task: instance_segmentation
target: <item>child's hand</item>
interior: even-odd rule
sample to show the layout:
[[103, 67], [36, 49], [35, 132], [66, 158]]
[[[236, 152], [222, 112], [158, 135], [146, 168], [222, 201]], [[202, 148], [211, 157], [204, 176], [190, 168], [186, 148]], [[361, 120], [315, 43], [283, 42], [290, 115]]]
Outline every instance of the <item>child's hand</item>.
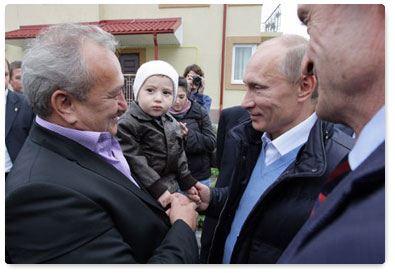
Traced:
[[198, 190], [193, 186], [186, 191], [185, 192], [188, 197], [189, 198], [193, 201], [199, 204], [200, 202], [200, 198], [198, 192]]
[[167, 189], [158, 199], [157, 201], [161, 204], [164, 209], [170, 202], [170, 199], [171, 195], [169, 191]]

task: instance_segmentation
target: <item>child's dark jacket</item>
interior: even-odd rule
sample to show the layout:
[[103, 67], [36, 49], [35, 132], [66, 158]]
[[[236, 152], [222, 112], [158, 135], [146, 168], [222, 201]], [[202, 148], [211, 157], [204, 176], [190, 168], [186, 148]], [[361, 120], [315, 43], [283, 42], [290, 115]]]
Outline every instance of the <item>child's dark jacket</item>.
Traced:
[[179, 188], [184, 191], [188, 189], [197, 182], [191, 175], [188, 166], [186, 157], [183, 146], [183, 141], [179, 124], [169, 113], [161, 117], [161, 123], [157, 121], [152, 117], [144, 112], [134, 100], [126, 112], [118, 119], [118, 131], [116, 137], [119, 142], [125, 157], [132, 171], [132, 175], [137, 178], [157, 200], [167, 189], [171, 193], [176, 192]]

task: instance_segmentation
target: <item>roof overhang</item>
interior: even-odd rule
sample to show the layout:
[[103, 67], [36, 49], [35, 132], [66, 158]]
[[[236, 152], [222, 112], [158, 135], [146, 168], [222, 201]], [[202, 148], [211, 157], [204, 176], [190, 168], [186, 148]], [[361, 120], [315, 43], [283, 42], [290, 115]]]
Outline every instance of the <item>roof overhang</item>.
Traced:
[[[178, 46], [182, 45], [182, 18], [159, 18], [157, 19], [142, 19], [120, 20], [107, 20], [96, 22], [80, 23], [86, 25], [97, 25], [106, 31], [113, 34], [119, 42], [119, 47], [139, 47], [154, 46], [153, 34], [156, 33], [157, 37], [157, 42], [159, 46]], [[25, 48], [31, 39], [36, 37], [41, 31], [52, 25], [32, 25], [28, 26], [21, 26], [19, 30], [10, 31], [5, 33], [6, 44], [12, 45]]]

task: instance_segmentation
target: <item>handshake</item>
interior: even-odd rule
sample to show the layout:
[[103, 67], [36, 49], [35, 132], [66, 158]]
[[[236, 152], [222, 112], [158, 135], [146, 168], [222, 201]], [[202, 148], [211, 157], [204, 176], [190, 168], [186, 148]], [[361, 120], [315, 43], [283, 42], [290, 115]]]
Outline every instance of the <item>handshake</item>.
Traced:
[[176, 192], [170, 195], [167, 199], [171, 207], [165, 212], [169, 217], [172, 224], [178, 220], [182, 220], [191, 227], [192, 230], [196, 231], [198, 213], [195, 210], [202, 211], [206, 210], [209, 204], [210, 200], [210, 188], [207, 186], [199, 182], [196, 183], [196, 184], [185, 192], [186, 196]]

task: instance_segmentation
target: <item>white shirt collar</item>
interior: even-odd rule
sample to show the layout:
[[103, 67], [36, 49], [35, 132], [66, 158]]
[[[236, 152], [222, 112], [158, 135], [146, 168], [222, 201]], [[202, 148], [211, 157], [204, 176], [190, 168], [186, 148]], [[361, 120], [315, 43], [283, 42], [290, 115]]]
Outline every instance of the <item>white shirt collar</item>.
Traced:
[[370, 154], [374, 152], [374, 151], [379, 145], [385, 141], [385, 104], [363, 128], [353, 148], [350, 152], [348, 157], [351, 170], [355, 170], [361, 163], [367, 159]]
[[294, 127], [272, 141], [269, 139], [270, 135], [265, 132], [262, 137], [263, 144], [267, 143], [265, 148], [266, 152], [265, 159], [265, 164], [269, 165], [275, 161], [282, 156], [286, 154], [306, 142], [309, 136], [311, 130], [315, 123], [317, 119], [315, 112], [313, 114], [303, 121]]

